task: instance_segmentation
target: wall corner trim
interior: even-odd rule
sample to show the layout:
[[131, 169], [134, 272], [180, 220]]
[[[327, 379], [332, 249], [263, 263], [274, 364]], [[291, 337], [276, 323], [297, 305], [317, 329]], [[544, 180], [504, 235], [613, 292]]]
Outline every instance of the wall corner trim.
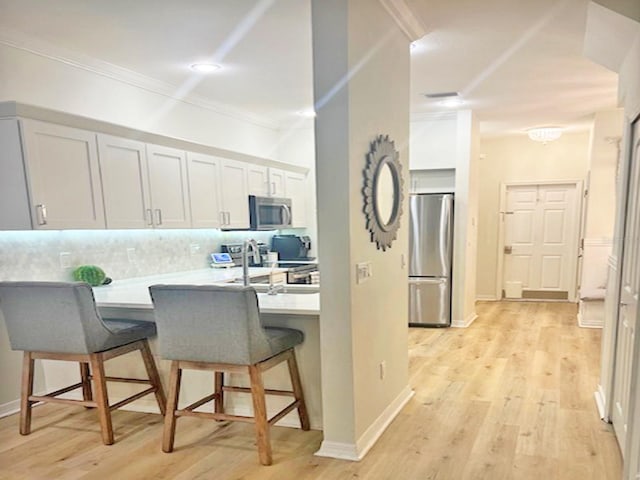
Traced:
[[416, 15], [406, 2], [405, 0], [380, 0], [380, 2], [394, 20], [410, 40], [412, 42], [421, 38], [427, 33], [427, 29], [422, 22]]
[[355, 443], [345, 443], [339, 442], [323, 441], [320, 448], [315, 454], [317, 456], [327, 457], [345, 460], [360, 461], [369, 451], [406, 404], [413, 397], [414, 392], [408, 384], [400, 393], [383, 411], [380, 415], [367, 429]]
[[597, 390], [594, 394], [594, 397], [599, 416], [602, 420], [608, 423], [611, 423], [609, 418], [605, 411], [605, 407], [606, 403], [603, 389], [601, 385], [598, 385]]
[[474, 312], [473, 311], [466, 319], [462, 320], [455, 320], [457, 319], [452, 320], [451, 327], [456, 328], [466, 328], [468, 327], [477, 319], [478, 315]]

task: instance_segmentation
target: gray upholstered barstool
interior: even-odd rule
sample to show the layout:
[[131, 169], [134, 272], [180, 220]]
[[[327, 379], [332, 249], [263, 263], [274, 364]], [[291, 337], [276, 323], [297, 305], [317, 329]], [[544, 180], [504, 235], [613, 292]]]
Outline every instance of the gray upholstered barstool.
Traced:
[[[107, 446], [114, 442], [110, 412], [150, 393], [155, 394], [160, 410], [164, 415], [166, 400], [158, 373], [146, 339], [155, 335], [155, 323], [134, 320], [102, 319], [97, 311], [91, 287], [83, 283], [45, 282], [0, 282], [0, 310], [3, 314], [7, 328], [12, 349], [24, 351], [20, 417], [20, 433], [26, 435], [30, 433], [32, 404], [39, 402], [49, 402], [96, 407], [99, 415], [103, 441]], [[34, 363], [35, 359], [46, 359], [79, 362], [81, 382], [40, 397], [33, 394]], [[149, 379], [135, 379], [105, 376], [104, 361], [137, 350], [141, 352]], [[115, 404], [109, 405], [106, 381], [146, 384], [150, 387]], [[84, 400], [56, 398], [60, 395], [81, 387]], [[92, 388], [91, 379], [94, 383], [95, 393]]]
[[[264, 465], [270, 465], [272, 461], [269, 427], [297, 407], [302, 429], [309, 430], [309, 421], [298, 371], [294, 348], [303, 341], [303, 333], [295, 329], [263, 327], [260, 320], [256, 291], [250, 287], [226, 287], [179, 285], [156, 285], [150, 287], [156, 318], [160, 355], [172, 361], [171, 373], [163, 441], [163, 451], [170, 453], [173, 449], [177, 416], [193, 416], [219, 420], [246, 421], [255, 422], [259, 460]], [[182, 409], [178, 409], [178, 402], [182, 369], [214, 370], [214, 393]], [[287, 360], [293, 391], [265, 390], [262, 378], [262, 373], [283, 361]], [[224, 392], [240, 392], [251, 393], [254, 409], [254, 417], [230, 415], [224, 412]], [[266, 409], [265, 394], [293, 396], [293, 402], [268, 420]], [[246, 388], [224, 385], [224, 372], [249, 374], [251, 388]], [[215, 413], [197, 412], [193, 410], [213, 400]]]

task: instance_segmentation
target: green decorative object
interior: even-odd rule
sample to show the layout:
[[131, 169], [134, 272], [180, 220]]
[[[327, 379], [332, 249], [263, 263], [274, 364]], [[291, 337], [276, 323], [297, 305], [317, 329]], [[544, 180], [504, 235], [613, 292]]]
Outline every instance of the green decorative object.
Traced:
[[77, 281], [85, 282], [92, 286], [98, 286], [106, 283], [110, 283], [111, 279], [107, 278], [105, 273], [100, 267], [93, 265], [83, 265], [76, 268], [73, 272], [73, 278]]

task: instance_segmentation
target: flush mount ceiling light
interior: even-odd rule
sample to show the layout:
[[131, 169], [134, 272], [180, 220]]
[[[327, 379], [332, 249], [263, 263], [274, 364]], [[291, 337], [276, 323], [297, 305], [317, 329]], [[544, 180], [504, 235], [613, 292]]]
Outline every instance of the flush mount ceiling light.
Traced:
[[191, 65], [190, 64], [190, 69], [196, 72], [201, 73], [210, 73], [221, 69], [222, 67], [220, 65], [211, 63], [195, 63]]
[[556, 140], [562, 135], [563, 129], [559, 127], [542, 127], [540, 128], [535, 128], [527, 130], [528, 137], [532, 140], [545, 144], [548, 142]]

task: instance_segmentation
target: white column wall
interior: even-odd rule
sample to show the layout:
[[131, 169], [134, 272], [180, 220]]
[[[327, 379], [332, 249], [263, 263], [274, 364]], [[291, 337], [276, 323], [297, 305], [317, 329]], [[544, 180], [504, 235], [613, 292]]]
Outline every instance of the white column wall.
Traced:
[[[354, 459], [361, 458], [409, 396], [408, 378], [407, 325], [408, 291], [407, 270], [402, 267], [402, 256], [407, 254], [408, 245], [407, 212], [407, 183], [405, 183], [405, 211], [398, 236], [391, 249], [384, 252], [371, 243], [362, 210], [363, 171], [367, 152], [378, 134], [388, 134], [396, 143], [403, 169], [403, 178], [408, 181], [409, 95], [409, 41], [379, 2], [364, 0], [313, 0], [312, 5], [315, 103], [317, 112], [316, 131], [319, 244], [319, 254], [323, 261], [321, 289], [321, 324], [324, 440], [319, 454]], [[360, 285], [355, 282], [355, 263], [371, 261], [373, 277]], [[386, 378], [380, 379], [380, 362], [386, 363]]]

